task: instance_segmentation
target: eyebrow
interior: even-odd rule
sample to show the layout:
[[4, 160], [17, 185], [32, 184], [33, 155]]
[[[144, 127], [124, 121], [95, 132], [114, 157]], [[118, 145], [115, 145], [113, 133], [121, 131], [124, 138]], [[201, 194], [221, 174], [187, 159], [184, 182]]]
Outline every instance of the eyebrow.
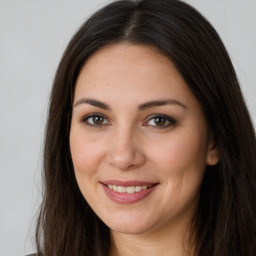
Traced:
[[[184, 104], [174, 99], [162, 99], [160, 100], [155, 100], [151, 101], [141, 104], [138, 106], [138, 110], [141, 111], [154, 107], [162, 106], [167, 105], [176, 105], [181, 107], [185, 109], [187, 109], [187, 106]], [[79, 100], [74, 104], [74, 107], [76, 107], [79, 105], [83, 104], [87, 104], [98, 107], [99, 108], [107, 110], [111, 110], [111, 107], [107, 104], [95, 99], [87, 98], [83, 98]]]
[[110, 110], [111, 110], [110, 106], [100, 101], [93, 99], [87, 98], [83, 98], [79, 100], [74, 104], [74, 107], [77, 107], [78, 105], [85, 104], [89, 104], [103, 109]]
[[172, 99], [164, 99], [162, 100], [155, 100], [148, 102], [142, 104], [138, 106], [138, 108], [140, 111], [145, 110], [149, 108], [161, 106], [168, 105], [176, 105], [181, 107], [185, 109], [187, 109], [187, 106], [184, 104], [176, 100]]

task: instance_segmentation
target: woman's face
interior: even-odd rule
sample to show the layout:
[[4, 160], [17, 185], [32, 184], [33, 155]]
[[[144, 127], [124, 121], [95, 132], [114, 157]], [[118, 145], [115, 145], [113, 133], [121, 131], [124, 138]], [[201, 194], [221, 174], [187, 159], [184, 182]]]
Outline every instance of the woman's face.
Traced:
[[186, 225], [196, 210], [200, 187], [206, 166], [216, 164], [218, 160], [217, 153], [206, 123], [201, 107], [181, 76], [169, 59], [154, 49], [146, 46], [126, 44], [115, 44], [103, 48], [89, 58], [80, 72], [76, 85], [70, 135], [70, 147], [76, 178], [83, 196], [98, 216], [113, 230], [126, 233], [142, 233], [159, 230], [180, 223]]

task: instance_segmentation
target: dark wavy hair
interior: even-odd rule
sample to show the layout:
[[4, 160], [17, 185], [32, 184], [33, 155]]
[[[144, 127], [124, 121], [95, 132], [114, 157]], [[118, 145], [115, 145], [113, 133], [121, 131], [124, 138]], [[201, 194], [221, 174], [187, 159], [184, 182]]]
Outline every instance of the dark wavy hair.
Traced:
[[88, 57], [106, 45], [125, 42], [153, 47], [159, 50], [173, 62], [202, 107], [208, 124], [214, 135], [216, 144], [220, 154], [220, 162], [215, 166], [207, 166], [205, 172], [200, 194], [199, 206], [192, 223], [191, 242], [195, 248], [195, 256], [256, 256], [256, 141], [254, 128], [244, 101], [232, 63], [218, 34], [205, 18], [192, 7], [179, 0], [123, 0], [111, 3], [97, 12], [86, 21], [75, 34], [66, 49], [57, 70], [51, 94], [44, 149], [43, 183], [43, 201], [41, 206], [36, 229], [36, 242], [38, 255], [51, 256], [69, 256], [94, 255], [99, 256], [108, 255], [110, 244], [109, 228], [96, 216], [80, 192], [75, 177], [70, 153], [69, 142], [73, 98], [77, 77]]

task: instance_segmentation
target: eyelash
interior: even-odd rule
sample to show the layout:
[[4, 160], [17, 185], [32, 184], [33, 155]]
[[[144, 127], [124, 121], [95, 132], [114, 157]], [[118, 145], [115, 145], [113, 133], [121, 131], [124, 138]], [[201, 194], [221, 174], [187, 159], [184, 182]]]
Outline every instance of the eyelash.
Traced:
[[[175, 119], [167, 115], [161, 114], [155, 114], [150, 116], [149, 116], [147, 121], [145, 125], [144, 123], [143, 126], [151, 126], [155, 129], [163, 129], [168, 128], [176, 124], [178, 122]], [[150, 121], [155, 119], [154, 123], [155, 122], [157, 118], [163, 119], [164, 120], [164, 124], [162, 125], [148, 125], [149, 121]], [[166, 123], [167, 121], [167, 125]]]
[[[169, 116], [162, 114], [155, 114], [153, 115], [152, 115], [147, 118], [147, 122], [142, 125], [145, 126], [150, 126], [154, 128], [155, 129], [164, 129], [174, 125], [178, 122], [173, 118]], [[110, 122], [106, 119], [105, 115], [98, 113], [92, 113], [94, 114], [90, 114], [82, 118], [81, 121], [82, 122], [91, 127], [95, 128], [99, 128], [106, 125], [110, 125]], [[98, 118], [96, 117], [103, 118], [104, 120], [102, 124], [89, 123], [88, 120], [91, 118]], [[155, 119], [155, 123], [157, 118], [163, 119], [164, 124], [162, 125], [150, 125], [148, 124], [150, 121]], [[104, 123], [106, 121], [109, 123]], [[93, 120], [92, 122], [94, 122]], [[166, 123], [167, 121], [167, 125]]]
[[107, 118], [103, 115], [99, 113], [92, 113], [94, 114], [90, 114], [82, 118], [81, 121], [82, 122], [91, 127], [98, 128], [102, 127], [104, 125], [110, 125], [108, 124], [95, 124], [95, 123], [93, 124], [88, 122], [89, 119], [91, 118], [95, 118], [99, 117], [104, 119], [105, 121], [106, 119]]

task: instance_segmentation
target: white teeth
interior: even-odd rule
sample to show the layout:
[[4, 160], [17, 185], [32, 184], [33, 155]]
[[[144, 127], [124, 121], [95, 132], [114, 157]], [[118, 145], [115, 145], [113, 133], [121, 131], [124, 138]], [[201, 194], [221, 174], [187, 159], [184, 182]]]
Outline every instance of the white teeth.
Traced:
[[121, 193], [132, 193], [139, 192], [143, 190], [146, 190], [148, 187], [146, 185], [142, 186], [131, 186], [127, 187], [112, 185], [110, 184], [106, 186], [109, 186], [107, 187], [114, 191]]
[[136, 190], [136, 192], [140, 192], [142, 189], [142, 187], [140, 186], [136, 186], [135, 192]]
[[122, 193], [126, 192], [126, 188], [121, 186], [118, 186], [118, 187], [117, 191]]
[[135, 187], [134, 186], [132, 187], [127, 187], [126, 191], [127, 189], [127, 193], [135, 193]]

